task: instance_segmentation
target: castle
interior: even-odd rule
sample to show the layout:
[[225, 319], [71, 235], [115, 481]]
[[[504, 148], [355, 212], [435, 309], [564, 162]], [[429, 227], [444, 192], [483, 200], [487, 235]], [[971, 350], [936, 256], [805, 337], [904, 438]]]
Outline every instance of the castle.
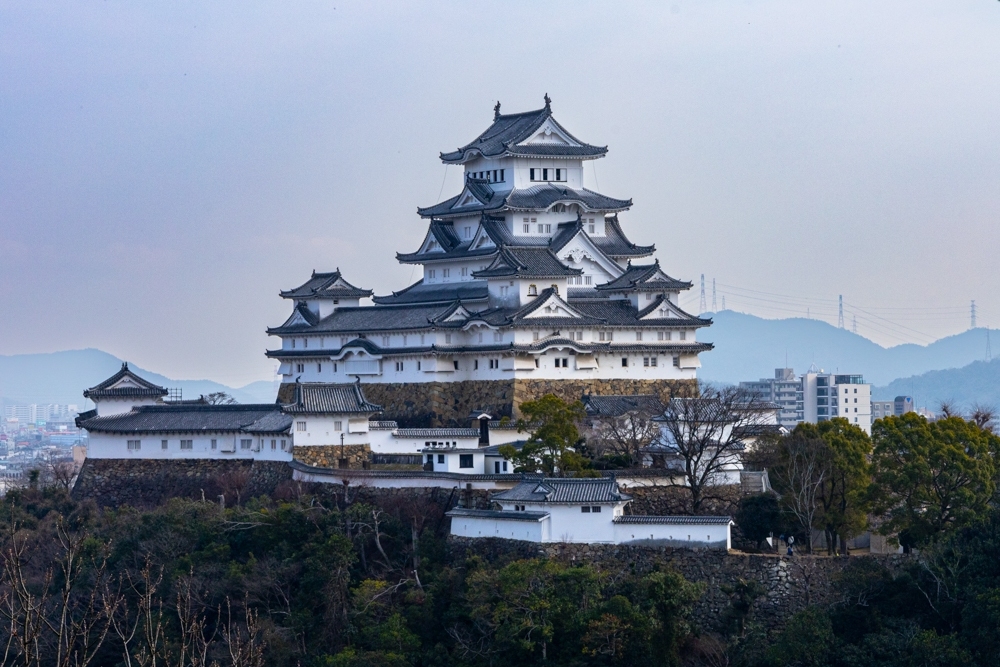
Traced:
[[445, 164], [464, 165], [464, 187], [458, 195], [417, 211], [430, 225], [416, 251], [396, 254], [398, 262], [422, 266], [422, 279], [385, 297], [353, 285], [339, 272], [315, 273], [299, 287], [280, 293], [294, 305], [289, 319], [267, 332], [281, 339], [281, 347], [266, 354], [279, 361], [283, 384], [279, 400], [290, 399], [295, 382], [345, 383], [360, 380], [370, 400], [382, 405], [387, 417], [409, 426], [458, 425], [473, 410], [487, 409], [495, 415], [516, 416], [519, 403], [551, 392], [571, 400], [584, 394], [691, 393], [700, 354], [713, 346], [697, 340], [697, 330], [712, 323], [681, 310], [677, 297], [692, 284], [669, 276], [652, 257], [655, 247], [637, 245], [627, 238], [618, 218], [633, 202], [604, 195], [584, 186], [584, 162], [605, 156], [608, 148], [581, 142], [555, 120], [547, 94], [543, 109], [503, 115], [497, 103], [492, 124], [470, 144], [439, 156]]

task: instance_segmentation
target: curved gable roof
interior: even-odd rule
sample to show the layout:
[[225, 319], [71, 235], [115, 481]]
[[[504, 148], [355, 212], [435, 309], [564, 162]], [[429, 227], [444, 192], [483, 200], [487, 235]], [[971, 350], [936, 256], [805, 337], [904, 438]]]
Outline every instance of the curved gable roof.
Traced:
[[[607, 153], [607, 147], [594, 146], [578, 140], [553, 118], [547, 95], [546, 104], [542, 109], [513, 114], [499, 114], [499, 102], [496, 108], [493, 123], [473, 141], [452, 152], [439, 154], [444, 163], [460, 164], [479, 156], [494, 157], [505, 155], [528, 156], [561, 156], [587, 158], [601, 157]], [[576, 145], [519, 145], [529, 138], [548, 121]]]
[[91, 399], [127, 397], [142, 397], [157, 398], [167, 395], [168, 391], [164, 388], [150, 382], [133, 373], [125, 362], [117, 373], [97, 385], [84, 391], [83, 396]]

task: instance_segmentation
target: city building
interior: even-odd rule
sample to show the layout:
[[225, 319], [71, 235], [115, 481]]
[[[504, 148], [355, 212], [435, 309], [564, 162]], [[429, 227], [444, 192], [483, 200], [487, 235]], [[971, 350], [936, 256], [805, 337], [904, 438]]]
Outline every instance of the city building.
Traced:
[[633, 498], [619, 490], [618, 483], [613, 479], [579, 479], [550, 478], [525, 480], [510, 489], [493, 494], [490, 500], [501, 508], [494, 510], [456, 508], [447, 513], [451, 520], [451, 535], [478, 538], [489, 537], [539, 542], [626, 544], [699, 548], [730, 549], [732, 519], [727, 516], [643, 516], [625, 514], [625, 507]]
[[[266, 353], [279, 361], [286, 393], [293, 382], [359, 382], [380, 386], [372, 396], [396, 419], [397, 405], [414, 401], [414, 385], [489, 381], [500, 383], [493, 397], [506, 396], [497, 414], [510, 416], [511, 406], [520, 401], [513, 395], [532, 382], [589, 381], [634, 380], [647, 383], [652, 394], [666, 381], [695, 381], [700, 353], [713, 347], [697, 339], [698, 330], [712, 323], [681, 310], [678, 296], [692, 284], [672, 277], [651, 257], [655, 247], [638, 245], [627, 239], [618, 215], [631, 208], [631, 200], [612, 198], [584, 186], [583, 163], [603, 157], [608, 149], [579, 141], [554, 119], [548, 97], [542, 110], [502, 115], [497, 106], [491, 126], [468, 145], [440, 155], [443, 162], [464, 167], [464, 185], [459, 195], [417, 211], [429, 223], [426, 235], [415, 251], [396, 254], [399, 262], [420, 267], [421, 279], [404, 289], [382, 297], [352, 284], [338, 271], [313, 274], [303, 285], [280, 293], [293, 307], [289, 319], [267, 332], [281, 339], [281, 346]], [[462, 405], [457, 415], [490, 405]], [[569, 393], [576, 399], [582, 393], [577, 385]]]
[[[872, 420], [871, 385], [864, 382], [863, 375], [828, 373], [813, 369], [800, 376], [796, 377], [792, 369], [776, 369], [774, 379], [765, 378], [757, 381], [741, 382], [740, 387], [754, 392], [780, 407], [779, 418], [780, 424], [789, 429], [802, 422], [816, 423], [836, 417], [842, 417], [862, 428], [865, 432], [870, 433]], [[793, 407], [791, 396], [795, 396]]]
[[892, 401], [884, 401], [878, 400], [872, 401], [872, 422], [881, 418], [891, 416], [900, 416], [906, 413], [915, 411], [912, 397], [908, 396], [898, 396]]

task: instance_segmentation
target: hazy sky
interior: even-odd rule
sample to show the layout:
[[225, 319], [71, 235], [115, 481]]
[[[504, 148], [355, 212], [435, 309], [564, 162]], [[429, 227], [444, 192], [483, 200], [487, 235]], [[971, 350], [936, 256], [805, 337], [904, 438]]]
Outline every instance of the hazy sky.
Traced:
[[[276, 293], [303, 282], [312, 270], [342, 269], [350, 281], [384, 294], [416, 280], [413, 268], [395, 263], [394, 252], [415, 250], [427, 227], [414, 211], [458, 192], [461, 169], [440, 164], [437, 153], [468, 142], [488, 125], [498, 98], [507, 112], [538, 108], [548, 91], [558, 120], [582, 140], [611, 147], [608, 156], [585, 170], [589, 187], [636, 203], [621, 219], [633, 241], [657, 244], [660, 261], [677, 278], [716, 280], [727, 307], [772, 317], [812, 314], [836, 322], [836, 295], [844, 294], [847, 325], [883, 344], [923, 342], [967, 328], [970, 299], [980, 308], [980, 324], [1000, 325], [996, 267], [1000, 228], [1000, 3], [995, 0], [920, 2], [485, 2], [444, 3], [108, 2], [22, 3], [0, 1], [0, 355], [94, 346], [175, 378], [209, 378], [235, 385], [272, 377], [265, 326], [281, 324], [291, 309]], [[698, 311], [697, 286], [683, 304]]]

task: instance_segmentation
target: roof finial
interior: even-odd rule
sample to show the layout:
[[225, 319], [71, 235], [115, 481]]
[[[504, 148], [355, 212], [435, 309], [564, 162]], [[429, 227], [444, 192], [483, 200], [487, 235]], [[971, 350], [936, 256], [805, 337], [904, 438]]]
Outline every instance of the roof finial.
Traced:
[[500, 101], [498, 100], [494, 108], [494, 120], [496, 120], [500, 117], [500, 113], [501, 105]]
[[544, 96], [545, 108], [546, 111], [551, 111], [551, 100], [547, 92]]

